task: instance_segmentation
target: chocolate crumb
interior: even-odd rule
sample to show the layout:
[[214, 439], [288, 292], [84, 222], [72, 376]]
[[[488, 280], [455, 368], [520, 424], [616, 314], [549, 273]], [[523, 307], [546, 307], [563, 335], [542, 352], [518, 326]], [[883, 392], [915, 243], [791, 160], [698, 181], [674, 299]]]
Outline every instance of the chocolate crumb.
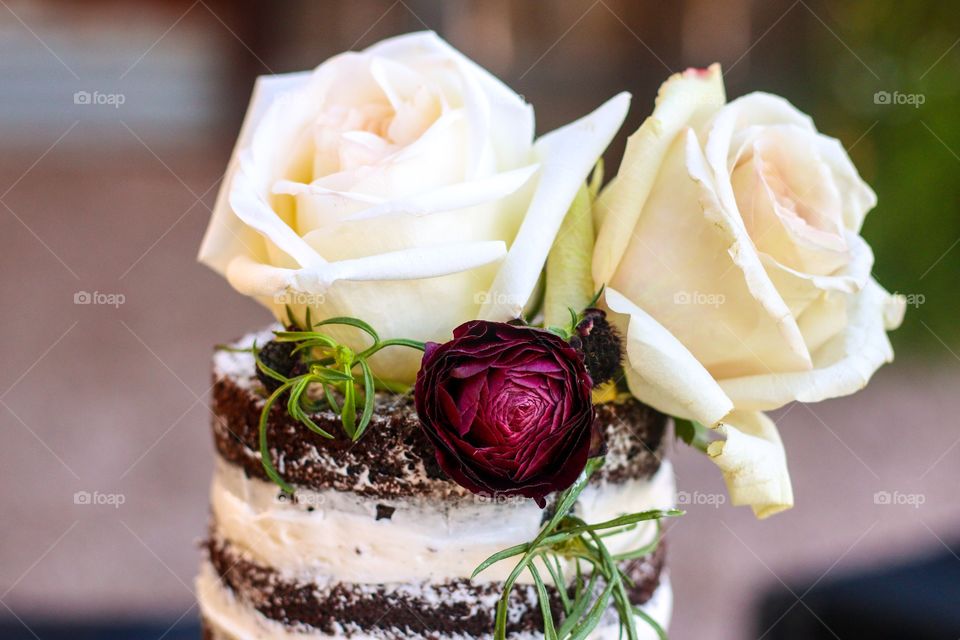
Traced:
[[376, 520], [378, 521], [384, 519], [390, 520], [395, 511], [395, 508], [387, 505], [381, 504], [376, 504]]

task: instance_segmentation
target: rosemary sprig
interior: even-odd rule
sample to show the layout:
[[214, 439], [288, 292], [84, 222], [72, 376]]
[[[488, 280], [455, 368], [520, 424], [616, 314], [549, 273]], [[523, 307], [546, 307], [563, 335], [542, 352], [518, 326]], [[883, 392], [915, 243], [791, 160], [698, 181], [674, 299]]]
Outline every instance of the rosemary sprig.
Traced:
[[[293, 377], [288, 377], [272, 369], [262, 361], [256, 343], [252, 349], [257, 368], [280, 385], [267, 399], [261, 411], [259, 425], [259, 444], [262, 464], [268, 476], [286, 492], [293, 493], [293, 487], [285, 482], [273, 463], [267, 437], [268, 420], [271, 409], [283, 395], [287, 393], [286, 410], [290, 416], [313, 432], [330, 440], [336, 436], [315, 423], [311, 417], [320, 407], [311, 397], [310, 390], [318, 386], [322, 388], [322, 399], [332, 412], [339, 416], [343, 432], [353, 441], [359, 440], [365, 433], [372, 419], [375, 406], [375, 395], [378, 385], [368, 361], [370, 357], [387, 347], [400, 346], [422, 350], [426, 347], [422, 342], [406, 339], [394, 339], [382, 340], [372, 326], [360, 319], [348, 317], [335, 317], [313, 323], [308, 308], [304, 325], [297, 323], [292, 312], [288, 307], [289, 329], [274, 331], [274, 341], [295, 345], [291, 353], [307, 366], [307, 372]], [[334, 325], [350, 326], [361, 330], [371, 338], [373, 344], [358, 353], [316, 328]], [[397, 392], [398, 386], [390, 383], [381, 383], [381, 387]]]
[[[603, 458], [592, 458], [576, 483], [559, 495], [555, 513], [531, 542], [514, 546], [492, 555], [479, 565], [473, 574], [473, 578], [495, 563], [519, 556], [519, 560], [505, 581], [502, 594], [498, 602], [495, 620], [494, 640], [505, 640], [510, 595], [520, 575], [526, 570], [533, 578], [544, 619], [544, 636], [552, 640], [579, 640], [587, 636], [599, 623], [603, 614], [612, 603], [618, 614], [622, 630], [629, 640], [637, 640], [636, 616], [645, 621], [662, 637], [666, 637], [658, 624], [630, 603], [628, 589], [631, 582], [621, 569], [621, 562], [649, 554], [660, 541], [660, 522], [662, 518], [682, 515], [683, 511], [656, 509], [622, 516], [591, 525], [571, 514], [571, 510], [587, 484], [590, 476], [603, 464]], [[655, 540], [641, 548], [613, 555], [606, 546], [605, 538], [632, 530], [641, 523], [650, 521], [658, 523]], [[537, 564], [545, 568], [560, 597], [565, 617], [558, 628], [554, 621], [545, 584]], [[572, 561], [577, 571], [572, 586], [566, 580], [562, 569], [563, 561]]]

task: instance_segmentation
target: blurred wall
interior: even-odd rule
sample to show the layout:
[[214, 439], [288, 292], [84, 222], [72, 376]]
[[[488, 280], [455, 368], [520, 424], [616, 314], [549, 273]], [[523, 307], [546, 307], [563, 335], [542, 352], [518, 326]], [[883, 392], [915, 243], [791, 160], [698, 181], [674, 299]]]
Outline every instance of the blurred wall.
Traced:
[[[795, 576], [817, 577], [853, 567], [874, 565], [915, 551], [940, 548], [960, 524], [953, 494], [960, 472], [956, 278], [960, 270], [958, 75], [960, 68], [959, 14], [949, 3], [909, 2], [555, 0], [272, 2], [3, 0], [0, 4], [0, 284], [0, 330], [5, 366], [0, 368], [0, 486], [0, 616], [162, 616], [168, 620], [195, 615], [191, 581], [207, 516], [206, 489], [212, 461], [207, 404], [210, 346], [268, 322], [266, 313], [193, 260], [256, 75], [311, 68], [330, 55], [406, 31], [431, 28], [500, 76], [535, 105], [541, 133], [583, 114], [620, 89], [635, 95], [629, 120], [606, 156], [612, 173], [628, 133], [650, 112], [657, 87], [672, 71], [723, 62], [730, 97], [760, 89], [778, 92], [815, 117], [822, 131], [840, 138], [881, 198], [864, 231], [877, 253], [879, 281], [912, 297], [906, 325], [894, 335], [900, 363], [879, 372], [875, 385], [855, 398], [787, 408], [778, 415], [800, 500], [794, 511], [762, 524], [731, 506], [692, 508], [673, 531], [673, 573], [678, 592], [677, 638], [747, 638], [757, 594]], [[682, 449], [675, 453], [680, 487], [723, 496], [719, 475], [703, 458]], [[923, 509], [877, 507], [874, 492], [898, 490], [926, 496]], [[123, 495], [120, 507], [82, 505], [73, 500], [77, 490]], [[78, 292], [123, 294], [117, 306], [73, 304]], [[77, 91], [112, 96], [113, 104], [84, 104]]]

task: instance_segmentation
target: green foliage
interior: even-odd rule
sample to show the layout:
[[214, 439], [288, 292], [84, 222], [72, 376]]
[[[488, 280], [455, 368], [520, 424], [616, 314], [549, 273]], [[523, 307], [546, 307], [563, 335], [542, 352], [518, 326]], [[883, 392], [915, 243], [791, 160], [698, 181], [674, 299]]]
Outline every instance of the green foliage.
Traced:
[[[364, 434], [371, 421], [375, 404], [376, 381], [368, 362], [369, 358], [384, 348], [398, 346], [424, 350], [424, 344], [413, 340], [403, 339], [382, 340], [372, 326], [356, 318], [338, 317], [312, 323], [308, 309], [304, 325], [295, 321], [292, 311], [287, 309], [291, 330], [274, 331], [276, 341], [295, 344], [294, 352], [306, 363], [308, 371], [304, 374], [289, 378], [270, 368], [261, 360], [256, 344], [252, 350], [258, 369], [281, 384], [265, 401], [259, 420], [259, 445], [262, 464], [268, 476], [286, 492], [293, 493], [293, 487], [284, 481], [273, 463], [267, 436], [267, 428], [272, 407], [284, 394], [288, 394], [286, 408], [288, 415], [318, 435], [332, 440], [335, 436], [318, 426], [310, 416], [321, 408], [310, 396], [310, 388], [322, 387], [322, 397], [330, 411], [339, 416], [343, 432], [353, 441], [359, 440]], [[372, 345], [358, 354], [315, 328], [330, 325], [351, 326], [365, 332], [372, 340]], [[394, 390], [393, 386], [385, 385], [389, 390]]]
[[[659, 522], [662, 518], [683, 515], [679, 510], [653, 510], [630, 514], [599, 523], [589, 524], [571, 514], [574, 505], [594, 472], [602, 466], [604, 458], [593, 458], [575, 483], [558, 496], [555, 513], [531, 542], [514, 546], [492, 555], [475, 569], [472, 579], [495, 563], [520, 556], [505, 582], [495, 617], [494, 640], [505, 640], [510, 594], [523, 571], [529, 572], [535, 584], [544, 620], [544, 637], [550, 640], [584, 639], [598, 625], [603, 614], [612, 603], [618, 614], [623, 635], [632, 640], [637, 639], [636, 616], [642, 617], [663, 639], [665, 634], [658, 624], [630, 603], [627, 588], [631, 579], [621, 570], [621, 562], [650, 554], [659, 543]], [[652, 542], [644, 547], [620, 554], [611, 554], [605, 543], [605, 538], [634, 529], [640, 522], [657, 521], [657, 534]], [[553, 618], [546, 586], [539, 567], [545, 567], [563, 605], [564, 619], [558, 628]], [[563, 572], [563, 561], [572, 561], [577, 571], [570, 584]]]
[[[902, 353], [925, 351], [937, 357], [952, 359], [949, 349], [960, 354], [960, 297], [956, 296], [960, 269], [960, 120], [956, 116], [960, 95], [960, 46], [955, 45], [960, 28], [960, 13], [953, 4], [929, 0], [898, 2], [891, 0], [858, 0], [847, 3], [814, 3], [810, 7], [837, 32], [835, 36], [809, 15], [808, 82], [797, 82], [795, 101], [815, 117], [819, 130], [842, 140], [863, 176], [877, 192], [879, 203], [866, 221], [863, 233], [876, 255], [875, 276], [888, 290], [906, 295], [908, 304], [904, 325], [890, 337]], [[922, 96], [922, 104], [877, 104], [876, 92]]]

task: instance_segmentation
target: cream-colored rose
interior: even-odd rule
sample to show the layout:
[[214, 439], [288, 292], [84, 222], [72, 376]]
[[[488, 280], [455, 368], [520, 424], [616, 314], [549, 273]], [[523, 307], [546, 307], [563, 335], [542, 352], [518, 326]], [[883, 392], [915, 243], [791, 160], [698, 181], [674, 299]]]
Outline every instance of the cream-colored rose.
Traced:
[[621, 168], [594, 206], [598, 230], [593, 267], [594, 281], [608, 285], [607, 304], [628, 325], [628, 383], [636, 397], [664, 411], [717, 428], [727, 438], [707, 451], [724, 472], [734, 503], [751, 504], [761, 517], [793, 505], [783, 447], [772, 422], [760, 413], [794, 401], [813, 402], [854, 392], [864, 387], [875, 370], [894, 356], [885, 331], [899, 326], [904, 308], [871, 278], [872, 252], [859, 234], [865, 215], [877, 201], [838, 141], [818, 133], [810, 119], [780, 97], [756, 92], [726, 104], [719, 65], [675, 75], [660, 89], [654, 113], [629, 140]]
[[[260, 78], [199, 256], [202, 261], [226, 276], [238, 291], [256, 297], [283, 320], [285, 303], [302, 319], [307, 306], [315, 319], [353, 315], [373, 325], [382, 337], [445, 341], [457, 325], [478, 317], [501, 320], [517, 317], [534, 291], [553, 238], [584, 179], [621, 124], [630, 100], [622, 93], [586, 117], [534, 141], [533, 110], [521, 97], [431, 32], [391, 38], [361, 52], [337, 55], [312, 72]], [[410, 383], [419, 367], [419, 353], [408, 349], [385, 349], [371, 360], [376, 376]], [[362, 333], [349, 327], [329, 329], [341, 340], [363, 345]]]

